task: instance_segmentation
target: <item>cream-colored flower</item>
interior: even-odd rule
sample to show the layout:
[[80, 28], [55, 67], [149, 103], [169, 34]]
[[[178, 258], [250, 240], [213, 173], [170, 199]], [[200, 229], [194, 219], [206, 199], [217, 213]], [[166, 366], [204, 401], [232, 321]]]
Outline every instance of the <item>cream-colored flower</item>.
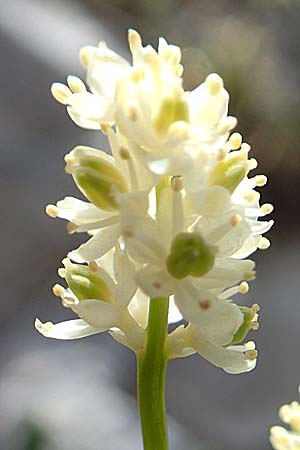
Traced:
[[275, 450], [300, 450], [300, 404], [294, 400], [292, 403], [284, 405], [279, 409], [279, 416], [282, 421], [290, 426], [291, 430], [290, 432], [284, 428], [280, 426], [273, 426], [270, 431], [270, 441], [272, 445]]

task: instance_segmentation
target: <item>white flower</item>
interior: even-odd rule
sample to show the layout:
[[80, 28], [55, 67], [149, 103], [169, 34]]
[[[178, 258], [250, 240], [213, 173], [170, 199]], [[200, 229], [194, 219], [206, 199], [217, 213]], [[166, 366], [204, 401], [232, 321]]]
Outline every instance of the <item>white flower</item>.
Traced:
[[[100, 150], [87, 147], [77, 147], [66, 156], [66, 171], [72, 174], [75, 182], [84, 195], [92, 202], [90, 203], [71, 197], [67, 197], [62, 200], [58, 201], [56, 205], [47, 205], [46, 212], [52, 217], [59, 217], [69, 221], [68, 232], [88, 232], [93, 235], [88, 241], [75, 250], [69, 253], [69, 257], [77, 262], [92, 261], [99, 258], [112, 248], [119, 239], [121, 232], [120, 224], [121, 216], [126, 217], [129, 213], [133, 221], [146, 216], [149, 205], [148, 200], [148, 193], [156, 179], [148, 171], [145, 173], [134, 153], [134, 145], [129, 150], [123, 146], [115, 133], [110, 129], [109, 134], [113, 157]], [[118, 187], [122, 187], [122, 193]]]
[[270, 431], [270, 441], [275, 450], [300, 450], [300, 404], [295, 401], [290, 404], [283, 405], [279, 410], [279, 416], [281, 420], [290, 426], [292, 431], [289, 431], [284, 428], [280, 426], [273, 426]]

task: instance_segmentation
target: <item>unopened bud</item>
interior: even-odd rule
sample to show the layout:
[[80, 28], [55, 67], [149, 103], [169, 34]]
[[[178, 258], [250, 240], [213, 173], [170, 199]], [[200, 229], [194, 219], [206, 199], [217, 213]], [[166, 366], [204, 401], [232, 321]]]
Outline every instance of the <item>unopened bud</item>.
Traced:
[[127, 192], [127, 183], [120, 170], [112, 163], [103, 158], [100, 152], [97, 156], [97, 150], [86, 148], [88, 147], [76, 147], [71, 153], [72, 158], [66, 158], [67, 165], [66, 168], [67, 173], [71, 173], [78, 187], [87, 198], [95, 205], [104, 210], [111, 211], [118, 209], [119, 206], [115, 198], [117, 192]]
[[96, 272], [92, 271], [89, 267], [84, 265], [71, 263], [68, 259], [63, 261], [65, 266], [66, 270], [64, 277], [69, 287], [79, 300], [92, 299], [96, 299], [107, 302], [112, 302], [112, 295], [109, 289], [105, 283]]
[[247, 159], [247, 153], [242, 151], [235, 151], [228, 154], [225, 159], [224, 159], [217, 164], [215, 168], [210, 175], [209, 181], [211, 185], [215, 185], [222, 186], [227, 189], [231, 193], [235, 192], [234, 191], [247, 174], [249, 170], [249, 163]]
[[154, 121], [154, 126], [158, 133], [167, 133], [169, 126], [178, 121], [189, 122], [189, 108], [187, 103], [184, 99], [177, 95], [172, 98], [166, 98], [161, 102], [160, 108], [156, 117]]
[[166, 261], [167, 268], [169, 272], [174, 278], [179, 279], [185, 278], [189, 275], [196, 277], [200, 277], [206, 274], [213, 267], [215, 258], [214, 249], [206, 244], [204, 240], [199, 234], [184, 232], [176, 236], [171, 246], [171, 251]]
[[233, 339], [230, 345], [233, 345], [242, 342], [245, 338], [250, 330], [257, 330], [259, 326], [258, 319], [258, 317], [259, 305], [255, 304], [250, 308], [242, 306], [238, 307], [242, 313], [244, 317], [244, 320], [242, 324], [235, 334], [234, 333]]

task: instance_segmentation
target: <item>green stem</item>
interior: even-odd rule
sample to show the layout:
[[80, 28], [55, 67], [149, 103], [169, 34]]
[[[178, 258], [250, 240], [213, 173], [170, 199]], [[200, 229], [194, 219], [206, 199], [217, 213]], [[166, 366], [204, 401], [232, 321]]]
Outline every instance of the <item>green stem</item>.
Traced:
[[168, 450], [168, 437], [165, 407], [165, 379], [167, 363], [166, 346], [166, 341], [168, 329], [168, 316], [169, 298], [155, 298], [150, 300], [149, 321], [148, 321], [146, 345], [144, 350], [137, 356], [138, 360], [138, 396], [144, 446], [144, 450]]

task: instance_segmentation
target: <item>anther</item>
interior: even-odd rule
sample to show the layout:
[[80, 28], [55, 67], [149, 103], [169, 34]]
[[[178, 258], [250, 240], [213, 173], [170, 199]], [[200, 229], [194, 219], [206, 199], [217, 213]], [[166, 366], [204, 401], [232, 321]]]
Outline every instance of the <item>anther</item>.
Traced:
[[217, 153], [217, 160], [220, 161], [224, 160], [227, 154], [226, 148], [222, 148], [218, 150]]
[[264, 216], [270, 214], [274, 209], [273, 205], [269, 203], [267, 203], [263, 204], [260, 208], [260, 213]]
[[246, 281], [242, 281], [244, 282], [240, 283], [239, 287], [239, 291], [241, 294], [245, 294], [249, 292], [249, 285]]
[[260, 250], [264, 250], [269, 248], [271, 244], [269, 240], [265, 237], [261, 237], [259, 243], [258, 242], [258, 247]]
[[154, 282], [153, 283], [153, 287], [157, 289], [160, 289], [161, 287], [161, 283], [160, 283], [156, 281]]
[[58, 297], [63, 297], [65, 292], [65, 291], [64, 287], [58, 284], [55, 284], [52, 289], [53, 294]]
[[180, 192], [183, 188], [183, 184], [182, 177], [180, 176], [173, 176], [171, 180], [171, 185], [174, 192]]
[[242, 143], [242, 136], [241, 134], [236, 132], [237, 133], [234, 133], [230, 136], [229, 141], [231, 145], [231, 149], [234, 150], [236, 150], [240, 148]]
[[125, 160], [129, 160], [130, 158], [130, 154], [128, 150], [124, 147], [121, 147], [119, 151], [120, 157]]
[[58, 274], [61, 278], [65, 278], [67, 272], [65, 268], [59, 268], [58, 270]]
[[74, 156], [75, 155], [73, 155], [69, 153], [70, 154], [66, 154], [64, 157], [64, 161], [67, 163], [65, 164], [71, 164], [75, 162], [76, 160]]
[[245, 351], [246, 360], [247, 359], [251, 361], [256, 359], [257, 358], [257, 354], [258, 354], [256, 350], [249, 350]]
[[255, 179], [256, 185], [257, 187], [261, 187], [265, 185], [266, 185], [266, 184], [268, 180], [266, 175], [257, 175], [256, 177], [255, 175]]
[[217, 74], [215, 73], [211, 73], [213, 74], [208, 75], [205, 81], [205, 83], [211, 95], [215, 96], [215, 95], [219, 94], [223, 87], [223, 81], [221, 77]]
[[232, 226], [236, 226], [237, 225], [242, 221], [242, 217], [238, 214], [234, 214], [230, 219], [230, 223]]
[[47, 215], [53, 218], [54, 218], [58, 217], [59, 211], [57, 207], [54, 205], [50, 204], [46, 206], [45, 211]]
[[64, 297], [62, 300], [62, 305], [67, 308], [69, 308], [75, 305], [76, 304], [76, 300], [74, 298], [70, 297]]
[[131, 73], [131, 79], [134, 83], [138, 83], [143, 80], [145, 76], [145, 72], [144, 71], [142, 68], [134, 68]]
[[90, 63], [91, 57], [91, 47], [85, 47], [80, 50], [80, 55], [79, 53], [81, 63], [85, 68], [89, 68], [88, 67]]
[[210, 301], [208, 300], [202, 300], [204, 301], [199, 301], [198, 303], [199, 307], [203, 310], [208, 310], [210, 307]]
[[110, 129], [110, 125], [108, 123], [102, 122], [101, 121], [100, 126], [101, 130], [103, 134], [107, 135], [108, 134]]
[[134, 227], [128, 226], [124, 228], [122, 232], [123, 236], [124, 236], [128, 238], [129, 238], [133, 237], [134, 233], [133, 228]]
[[98, 265], [96, 261], [90, 261], [88, 264], [89, 269], [93, 272], [97, 272], [98, 268]]
[[66, 227], [68, 234], [71, 234], [75, 233], [78, 227], [77, 225], [71, 222], [69, 222]]

